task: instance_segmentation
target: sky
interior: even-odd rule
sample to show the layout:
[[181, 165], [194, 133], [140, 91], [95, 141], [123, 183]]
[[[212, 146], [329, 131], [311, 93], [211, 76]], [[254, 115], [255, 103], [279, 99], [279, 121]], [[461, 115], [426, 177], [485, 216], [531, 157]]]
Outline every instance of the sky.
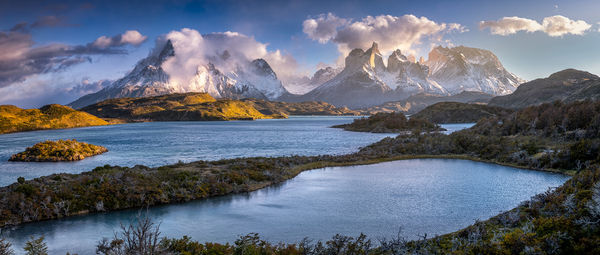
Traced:
[[[311, 75], [320, 67], [340, 65], [345, 55], [354, 47], [366, 48], [377, 40], [384, 56], [397, 48], [408, 54], [426, 57], [434, 45], [451, 46], [462, 45], [490, 50], [496, 54], [506, 69], [527, 80], [544, 77], [562, 69], [576, 68], [600, 75], [600, 15], [596, 14], [600, 7], [600, 0], [567, 1], [546, 0], [494, 1], [381, 1], [377, 0], [361, 1], [151, 1], [0, 1], [0, 104], [12, 104], [22, 107], [37, 107], [50, 103], [66, 104], [81, 96], [98, 90], [129, 72], [139, 60], [147, 56], [162, 38], [178, 36], [183, 41], [197, 39], [206, 43], [204, 49], [213, 49], [223, 43], [202, 35], [216, 34], [231, 40], [228, 45], [237, 49], [242, 56], [266, 58], [287, 86], [291, 86], [294, 76]], [[190, 54], [203, 54], [191, 50]]]

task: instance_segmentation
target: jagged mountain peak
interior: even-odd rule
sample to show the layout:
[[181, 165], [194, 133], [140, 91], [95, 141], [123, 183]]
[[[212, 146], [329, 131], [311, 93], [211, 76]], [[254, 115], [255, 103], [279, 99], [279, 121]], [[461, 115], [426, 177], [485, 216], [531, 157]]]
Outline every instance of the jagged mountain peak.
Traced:
[[429, 76], [438, 83], [442, 85], [452, 94], [460, 93], [462, 91], [479, 91], [494, 95], [501, 95], [508, 94], [514, 91], [518, 85], [525, 81], [515, 75], [507, 71], [503, 66], [497, 57], [491, 51], [463, 46], [453, 47], [454, 48], [437, 46], [429, 54], [429, 58], [425, 63], [429, 68]]
[[375, 71], [381, 71], [385, 69], [382, 56], [378, 49], [378, 44], [374, 41], [371, 47], [365, 51], [359, 48], [352, 50], [345, 60], [345, 70], [349, 69], [353, 70], [359, 68], [368, 68]]
[[170, 76], [161, 66], [171, 57], [177, 57], [177, 49], [170, 40], [166, 40], [163, 45], [159, 46], [147, 57], [139, 61], [131, 72], [111, 85], [98, 92], [87, 95], [71, 103], [72, 106], [78, 108], [110, 98], [156, 96], [170, 93], [201, 92], [206, 92], [217, 98], [225, 97], [232, 98], [244, 98], [248, 97], [273, 100], [288, 93], [269, 64], [264, 59], [246, 60], [234, 59], [227, 50], [216, 52], [212, 55], [205, 58], [206, 64], [199, 64], [194, 75], [189, 79], [180, 79], [172, 80]]

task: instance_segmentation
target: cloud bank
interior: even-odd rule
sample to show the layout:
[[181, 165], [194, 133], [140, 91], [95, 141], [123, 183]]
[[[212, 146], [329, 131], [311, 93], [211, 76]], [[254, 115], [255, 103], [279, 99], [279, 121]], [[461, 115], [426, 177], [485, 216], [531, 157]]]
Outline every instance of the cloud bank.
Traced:
[[212, 33], [203, 35], [193, 29], [185, 28], [178, 31], [172, 31], [157, 40], [156, 49], [161, 50], [166, 40], [170, 40], [174, 47], [176, 54], [165, 62], [162, 67], [170, 76], [174, 81], [180, 84], [184, 84], [188, 83], [190, 79], [194, 77], [199, 67], [204, 66], [210, 63], [214, 65], [220, 70], [224, 72], [236, 72], [242, 67], [246, 66], [251, 61], [258, 58], [262, 58], [266, 60], [284, 84], [298, 75], [299, 71], [299, 66], [295, 59], [289, 54], [281, 52], [280, 50], [269, 51], [266, 44], [257, 41], [252, 37], [239, 33], [230, 31], [219, 33]]
[[554, 15], [556, 16], [545, 17], [541, 23], [531, 19], [523, 18], [514, 16], [512, 17], [504, 17], [496, 21], [481, 21], [479, 25], [480, 29], [484, 29], [489, 28], [492, 34], [505, 36], [517, 33], [521, 31], [525, 31], [529, 33], [541, 31], [552, 37], [560, 37], [568, 34], [577, 35], [582, 35], [593, 26], [582, 20], [573, 20], [560, 15]]
[[407, 52], [414, 52], [416, 46], [422, 44], [424, 40], [441, 41], [444, 34], [450, 32], [464, 32], [468, 30], [465, 27], [456, 23], [438, 23], [425, 17], [417, 17], [413, 15], [394, 16], [390, 15], [368, 16], [357, 21], [351, 21], [334, 15], [328, 12], [327, 16], [323, 14], [315, 18], [306, 19], [303, 23], [303, 31], [308, 37], [321, 43], [326, 43], [330, 41], [337, 44], [339, 51], [343, 57], [348, 54], [352, 49], [357, 48], [365, 49], [370, 47], [373, 41], [378, 42], [380, 51], [384, 54], [388, 54], [397, 49]]
[[34, 46], [34, 42], [30, 33], [23, 29], [13, 30], [6, 32], [0, 31], [0, 74], [0, 88], [6, 87], [14, 83], [23, 81], [29, 77], [38, 74], [42, 74], [62, 71], [71, 66], [81, 63], [91, 61], [91, 55], [123, 54], [127, 53], [123, 47], [127, 45], [132, 45], [137, 46], [146, 40], [146, 36], [141, 35], [138, 31], [133, 30], [127, 31], [123, 34], [110, 37], [103, 36], [90, 43], [83, 45], [70, 45], [55, 43], [39, 46]]

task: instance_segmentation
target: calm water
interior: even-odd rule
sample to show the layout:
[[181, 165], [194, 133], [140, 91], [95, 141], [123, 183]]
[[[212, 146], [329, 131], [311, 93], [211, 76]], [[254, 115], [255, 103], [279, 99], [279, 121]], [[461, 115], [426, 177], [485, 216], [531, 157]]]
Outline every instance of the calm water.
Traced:
[[[0, 187], [16, 182], [17, 177], [22, 176], [28, 179], [60, 172], [75, 173], [86, 171], [105, 164], [125, 166], [143, 165], [156, 166], [175, 163], [179, 161], [187, 162], [199, 160], [212, 160], [226, 158], [261, 156], [340, 154], [355, 152], [359, 147], [368, 145], [392, 134], [377, 134], [345, 131], [329, 127], [334, 125], [352, 122], [355, 117], [291, 117], [287, 119], [275, 120], [195, 122], [158, 122], [129, 124], [71, 129], [28, 132], [0, 135]], [[8, 162], [9, 157], [40, 141], [72, 138], [93, 144], [105, 146], [109, 152], [77, 162], [50, 162], [46, 163], [30, 162]]]
[[[402, 228], [402, 234], [409, 238], [426, 233], [430, 236], [455, 231], [471, 224], [477, 219], [483, 220], [514, 207], [531, 196], [561, 184], [569, 178], [562, 175], [519, 169], [496, 165], [462, 160], [436, 159], [418, 159], [383, 163], [374, 165], [329, 168], [307, 171], [281, 185], [241, 195], [233, 195], [182, 204], [157, 207], [149, 209], [150, 216], [160, 223], [163, 236], [178, 237], [185, 235], [203, 241], [232, 242], [241, 234], [256, 232], [269, 241], [296, 242], [307, 236], [313, 239], [327, 239], [337, 233], [357, 236], [361, 231], [372, 237], [392, 237]], [[96, 243], [103, 237], [111, 237], [121, 222], [126, 222], [136, 216], [137, 210], [91, 215], [23, 225], [4, 233], [16, 247], [21, 247], [30, 235], [45, 235], [52, 254], [63, 254], [68, 251], [83, 254], [93, 254]]]

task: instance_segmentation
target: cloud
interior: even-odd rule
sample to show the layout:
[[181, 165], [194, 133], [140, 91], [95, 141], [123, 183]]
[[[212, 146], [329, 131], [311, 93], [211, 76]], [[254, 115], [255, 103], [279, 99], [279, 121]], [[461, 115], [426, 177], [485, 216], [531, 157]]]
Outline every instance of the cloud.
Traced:
[[120, 35], [117, 35], [112, 37], [102, 36], [96, 39], [92, 44], [92, 46], [102, 49], [113, 47], [117, 47], [129, 44], [137, 46], [144, 42], [147, 38], [147, 36], [143, 36], [142, 34], [135, 30], [129, 30], [124, 33]]
[[[70, 45], [55, 43], [39, 46], [35, 46], [31, 34], [22, 30], [4, 32], [0, 31], [0, 74], [0, 88], [8, 86], [13, 83], [23, 81], [32, 75], [56, 72], [62, 71], [74, 65], [85, 62], [91, 62], [91, 55], [122, 54], [128, 53], [122, 47], [126, 45], [138, 45], [146, 39], [146, 36], [142, 36], [138, 31], [128, 31], [121, 35], [114, 36], [110, 38], [103, 36], [97, 39], [93, 42], [85, 45]], [[107, 42], [104, 38], [108, 38]]]
[[506, 36], [507, 35], [514, 34], [520, 31], [534, 32], [542, 30], [543, 26], [534, 20], [514, 16], [512, 17], [505, 17], [497, 21], [481, 21], [479, 25], [480, 29], [490, 28], [490, 32], [493, 34]]
[[316, 19], [309, 18], [303, 22], [303, 32], [307, 34], [310, 39], [316, 40], [323, 44], [334, 38], [337, 33], [337, 29], [342, 26], [346, 25], [349, 22], [345, 19], [337, 17], [331, 13], [326, 14], [328, 15], [323, 14], [319, 15]]
[[210, 63], [214, 65], [222, 72], [236, 72], [241, 67], [247, 66], [250, 61], [258, 58], [262, 58], [266, 60], [281, 80], [286, 84], [289, 80], [298, 75], [298, 70], [299, 66], [296, 61], [291, 55], [279, 50], [269, 51], [266, 44], [257, 41], [252, 37], [239, 33], [230, 31], [218, 33], [212, 33], [203, 35], [193, 29], [185, 28], [178, 31], [172, 31], [158, 39], [155, 50], [161, 50], [166, 40], [171, 40], [176, 53], [175, 56], [167, 60], [162, 67], [169, 74], [171, 79], [180, 84], [186, 84], [196, 74], [198, 67], [206, 65]]
[[22, 22], [17, 24], [10, 29], [10, 31], [17, 32], [22, 32], [27, 33], [31, 29], [47, 27], [71, 26], [75, 26], [72, 24], [70, 24], [65, 21], [64, 18], [59, 17], [55, 16], [42, 16], [32, 23], [30, 24], [27, 22]]
[[539, 31], [543, 32], [552, 37], [559, 37], [567, 34], [582, 35], [591, 28], [591, 25], [582, 20], [572, 20], [566, 17], [558, 15], [546, 17], [540, 22], [530, 19], [513, 16], [514, 17], [504, 17], [496, 21], [481, 21], [479, 25], [480, 29], [484, 29], [489, 28], [492, 34], [504, 36], [514, 34], [521, 31], [525, 31], [530, 33]]
[[79, 81], [57, 79], [56, 77], [45, 74], [32, 76], [28, 79], [21, 82], [17, 82], [0, 89], [0, 101], [3, 104], [12, 104], [26, 108], [38, 108], [44, 105], [53, 103], [66, 104], [84, 95], [96, 92], [109, 85], [113, 82], [109, 80], [90, 81], [86, 78]]
[[410, 52], [414, 51], [414, 47], [422, 43], [424, 39], [430, 39], [436, 41], [440, 41], [444, 34], [452, 31], [461, 32], [468, 31], [465, 27], [459, 24], [453, 23], [448, 24], [435, 22], [425, 17], [417, 17], [413, 15], [394, 16], [390, 15], [368, 16], [358, 21], [352, 22], [329, 13], [326, 15], [321, 15], [316, 19], [308, 19], [303, 22], [303, 31], [312, 39], [324, 43], [331, 41], [337, 44], [339, 52], [344, 56], [355, 48], [360, 48], [365, 49], [371, 46], [372, 42], [378, 42], [380, 51], [385, 54], [389, 53], [397, 49]]

